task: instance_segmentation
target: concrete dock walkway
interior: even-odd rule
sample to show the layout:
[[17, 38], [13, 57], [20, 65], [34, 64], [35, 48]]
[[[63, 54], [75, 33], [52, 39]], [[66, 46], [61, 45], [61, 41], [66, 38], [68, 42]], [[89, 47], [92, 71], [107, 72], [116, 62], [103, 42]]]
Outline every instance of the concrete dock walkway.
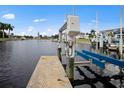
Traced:
[[56, 56], [41, 56], [41, 57], [31, 77], [27, 86], [27, 88], [72, 88], [72, 86], [67, 76], [61, 63], [58, 57]]

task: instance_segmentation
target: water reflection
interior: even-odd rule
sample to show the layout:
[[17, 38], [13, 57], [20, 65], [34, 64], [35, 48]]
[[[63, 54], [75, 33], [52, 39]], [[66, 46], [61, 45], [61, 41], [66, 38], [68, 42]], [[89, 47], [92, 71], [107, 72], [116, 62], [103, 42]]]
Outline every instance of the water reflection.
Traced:
[[12, 48], [12, 46], [7, 46], [9, 45], [5, 42], [0, 42], [0, 87], [12, 87], [13, 86], [12, 83], [11, 78], [12, 80], [12, 68], [8, 60], [10, 60]]
[[26, 40], [22, 41], [14, 41], [0, 42], [0, 87], [26, 87], [26, 86], [35, 67], [40, 57], [40, 56], [51, 55], [56, 55], [57, 51], [57, 46], [56, 42], [52, 42], [48, 40]]
[[[51, 55], [57, 55], [57, 44], [56, 42], [52, 42], [48, 40], [25, 40], [23, 41], [14, 41], [0, 42], [0, 87], [26, 87], [26, 86], [35, 67], [40, 57], [40, 56]], [[91, 50], [91, 46], [88, 44], [79, 44], [75, 46], [78, 51], [81, 51], [82, 49], [87, 50]], [[118, 59], [116, 52], [111, 52], [106, 55], [109, 55], [111, 57]], [[81, 75], [78, 75], [77, 76], [78, 73], [83, 75], [83, 73], [79, 70], [83, 68], [83, 67], [81, 68], [78, 67], [77, 70], [79, 71], [75, 73], [77, 75], [76, 77], [80, 79], [81, 77]], [[90, 68], [84, 67], [85, 71], [85, 74], [89, 72], [92, 73], [94, 72], [91, 72]], [[95, 72], [94, 74], [96, 76], [98, 76], [99, 75], [97, 71], [96, 70], [96, 66], [91, 70]], [[76, 61], [84, 60], [86, 60], [80, 57], [76, 57]], [[65, 65], [67, 61], [65, 57], [63, 56], [64, 58], [63, 62]], [[88, 74], [88, 76], [84, 75], [86, 77], [82, 77], [86, 79], [92, 76]], [[92, 84], [91, 83], [92, 87], [96, 87]], [[95, 74], [96, 72], [98, 75]], [[80, 83], [79, 81], [76, 82]], [[86, 71], [87, 69], [89, 71]], [[103, 76], [102, 79], [104, 78]]]

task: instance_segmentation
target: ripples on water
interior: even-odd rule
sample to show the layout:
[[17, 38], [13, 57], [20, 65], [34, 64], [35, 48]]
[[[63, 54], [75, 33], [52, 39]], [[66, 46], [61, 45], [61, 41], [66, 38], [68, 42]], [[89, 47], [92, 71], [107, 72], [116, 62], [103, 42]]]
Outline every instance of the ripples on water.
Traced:
[[[18, 87], [18, 88], [22, 87], [26, 87], [27, 84], [33, 72], [38, 61], [40, 57], [40, 56], [51, 55], [57, 55], [57, 44], [56, 42], [52, 42], [48, 40], [25, 40], [23, 41], [14, 41], [0, 42], [0, 87]], [[75, 79], [76, 83], [74, 83], [75, 87], [107, 87], [107, 85], [103, 86], [105, 84], [111, 85], [111, 83], [105, 82], [104, 81], [102, 85], [101, 82], [97, 79], [103, 79], [106, 77], [100, 77], [96, 70], [96, 66], [93, 68], [92, 69], [86, 66], [84, 67], [80, 67], [80, 66], [75, 68]], [[80, 51], [83, 49], [90, 50], [90, 45], [86, 44], [78, 44], [76, 47], [77, 50]], [[84, 60], [83, 58], [77, 57], [76, 56], [76, 60]], [[116, 57], [116, 54], [112, 52], [111, 57]], [[66, 60], [64, 57], [63, 64], [66, 64]], [[118, 82], [114, 84], [120, 84]], [[89, 77], [91, 78], [93, 79], [89, 79]], [[97, 77], [96, 79], [93, 77]], [[91, 82], [87, 81], [90, 80]]]
[[26, 40], [22, 41], [12, 41], [0, 42], [0, 87], [26, 87], [26, 86], [35, 67], [40, 57], [40, 56], [51, 55], [56, 55], [57, 51], [57, 44], [48, 40]]

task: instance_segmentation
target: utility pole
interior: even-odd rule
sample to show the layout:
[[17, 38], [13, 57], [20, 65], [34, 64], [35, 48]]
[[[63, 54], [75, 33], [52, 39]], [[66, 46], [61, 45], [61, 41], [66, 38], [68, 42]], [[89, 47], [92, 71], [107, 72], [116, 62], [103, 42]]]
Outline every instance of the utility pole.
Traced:
[[120, 7], [120, 45], [119, 49], [120, 53], [120, 58], [122, 61], [123, 55], [123, 36], [122, 38], [123, 35], [122, 30], [123, 32], [122, 23], [122, 15], [123, 17], [122, 13], [123, 15], [122, 4]]
[[98, 38], [99, 33], [98, 26], [98, 12], [96, 12], [96, 51], [98, 54], [98, 41], [99, 43]]
[[[122, 34], [123, 36], [122, 30], [123, 32], [122, 25], [122, 20], [123, 14], [122, 16], [123, 12], [122, 7], [124, 5], [120, 5], [120, 41], [119, 50], [120, 56], [120, 60], [123, 60], [123, 39]], [[123, 74], [122, 70], [124, 69], [122, 68], [120, 68], [120, 73], [121, 77]], [[123, 83], [121, 79], [120, 81], [120, 87], [122, 87], [122, 83]]]
[[72, 9], [73, 7], [72, 12], [73, 12], [72, 15], [75, 15], [75, 6], [73, 5]]
[[64, 17], [65, 15], [65, 22], [66, 22], [68, 14], [68, 10], [66, 8], [65, 13]]

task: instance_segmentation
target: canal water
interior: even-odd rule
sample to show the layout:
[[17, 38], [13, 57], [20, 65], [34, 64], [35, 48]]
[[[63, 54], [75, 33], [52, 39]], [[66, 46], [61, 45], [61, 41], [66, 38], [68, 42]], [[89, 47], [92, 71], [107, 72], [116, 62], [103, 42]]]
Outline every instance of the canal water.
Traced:
[[[9, 87], [19, 88], [25, 88], [33, 72], [38, 61], [40, 57], [40, 56], [51, 55], [57, 55], [57, 42], [52, 42], [49, 40], [23, 40], [21, 41], [10, 41], [0, 42], [0, 85], [1, 89], [3, 87], [11, 88]], [[105, 70], [104, 73], [103, 78], [100, 74], [99, 76], [99, 68], [98, 70], [96, 66], [87, 65], [89, 66], [76, 66], [75, 69], [75, 79], [74, 84], [73, 82], [74, 87], [112, 87], [118, 87], [120, 83], [120, 81], [118, 80], [111, 80], [105, 77], [105, 76], [109, 76], [113, 73], [107, 71], [107, 74]], [[85, 44], [81, 43], [83, 44], [78, 44], [76, 47], [77, 50], [80, 51], [83, 49], [90, 50], [90, 46], [89, 44]], [[76, 57], [76, 61], [80, 61], [85, 59], [79, 58], [81, 57]], [[66, 64], [66, 61], [63, 57], [63, 64]], [[116, 55], [115, 53], [114, 55]]]
[[12, 41], [0, 42], [0, 87], [18, 87], [18, 88], [22, 87], [26, 87], [27, 84], [30, 78], [31, 74], [32, 74], [37, 63], [40, 57], [40, 56], [51, 55], [56, 55], [57, 51], [57, 44], [48, 40], [24, 40], [20, 41]]

